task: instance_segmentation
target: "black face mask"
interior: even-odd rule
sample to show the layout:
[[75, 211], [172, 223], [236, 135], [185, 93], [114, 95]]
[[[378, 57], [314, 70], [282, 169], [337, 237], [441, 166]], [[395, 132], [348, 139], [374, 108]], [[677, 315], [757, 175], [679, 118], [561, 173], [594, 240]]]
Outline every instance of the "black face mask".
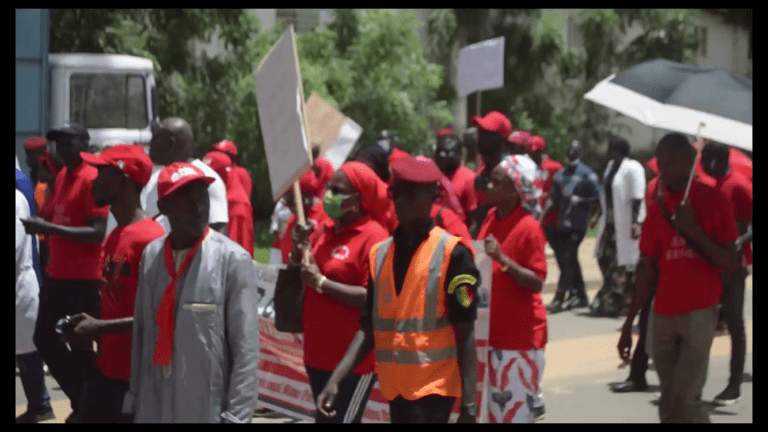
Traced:
[[439, 138], [436, 148], [434, 158], [437, 165], [444, 174], [451, 174], [457, 169], [460, 164], [462, 151], [461, 142], [457, 136], [453, 134], [449, 134]]
[[575, 161], [581, 157], [581, 151], [580, 144], [578, 141], [574, 141], [568, 149], [567, 154], [568, 158], [571, 162]]

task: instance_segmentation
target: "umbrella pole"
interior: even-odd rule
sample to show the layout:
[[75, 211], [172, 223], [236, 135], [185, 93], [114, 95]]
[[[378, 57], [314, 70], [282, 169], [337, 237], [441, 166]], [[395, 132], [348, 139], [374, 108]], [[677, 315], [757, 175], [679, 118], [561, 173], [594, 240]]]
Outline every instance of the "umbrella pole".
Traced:
[[690, 189], [694, 175], [695, 175], [696, 167], [699, 162], [701, 155], [701, 153], [705, 145], [702, 141], [702, 137], [701, 135], [702, 129], [706, 125], [702, 122], [700, 122], [698, 127], [697, 136], [696, 135], [697, 142], [702, 142], [701, 151], [697, 150], [696, 156], [691, 171], [688, 181], [683, 199], [680, 205], [684, 205], [687, 201]]

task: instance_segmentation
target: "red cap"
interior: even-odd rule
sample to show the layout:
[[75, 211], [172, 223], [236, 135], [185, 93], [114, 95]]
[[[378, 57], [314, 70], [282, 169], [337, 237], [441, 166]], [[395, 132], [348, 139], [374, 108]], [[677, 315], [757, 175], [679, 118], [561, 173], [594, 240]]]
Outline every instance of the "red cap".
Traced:
[[530, 143], [531, 135], [528, 131], [518, 130], [509, 135], [508, 140], [510, 142], [528, 147]]
[[448, 128], [443, 128], [445, 129], [440, 129], [437, 133], [438, 140], [440, 138], [441, 138], [446, 135], [453, 134], [454, 134], [454, 131], [452, 129]]
[[420, 156], [403, 158], [399, 159], [392, 164], [392, 170], [394, 182], [401, 181], [406, 181], [415, 183], [426, 184], [439, 182], [443, 175], [433, 160], [420, 155]]
[[161, 171], [158, 178], [158, 195], [160, 199], [163, 199], [181, 187], [193, 181], [202, 181], [208, 186], [216, 180], [214, 178], [206, 176], [201, 169], [191, 164], [182, 162], [177, 162], [168, 166]]
[[472, 116], [471, 119], [471, 123], [485, 130], [491, 132], [495, 132], [507, 139], [510, 133], [511, 133], [512, 127], [511, 121], [504, 115], [497, 111], [493, 111], [486, 114], [484, 117]]
[[544, 138], [537, 135], [536, 136], [532, 136], [529, 141], [529, 147], [531, 151], [536, 151], [544, 149], [546, 145]]
[[85, 152], [80, 153], [83, 160], [91, 165], [102, 166], [113, 166], [118, 168], [130, 178], [134, 182], [143, 186], [147, 184], [151, 176], [153, 163], [141, 145], [120, 144], [111, 146], [104, 150], [98, 155]]
[[232, 156], [237, 156], [237, 148], [234, 142], [226, 139], [212, 145], [210, 149], [223, 152]]
[[203, 158], [202, 161], [211, 167], [216, 173], [223, 172], [232, 165], [232, 162], [228, 156], [220, 151], [212, 151], [207, 153]]
[[26, 150], [30, 151], [38, 149], [47, 147], [47, 139], [43, 137], [33, 137], [25, 140], [23, 145]]

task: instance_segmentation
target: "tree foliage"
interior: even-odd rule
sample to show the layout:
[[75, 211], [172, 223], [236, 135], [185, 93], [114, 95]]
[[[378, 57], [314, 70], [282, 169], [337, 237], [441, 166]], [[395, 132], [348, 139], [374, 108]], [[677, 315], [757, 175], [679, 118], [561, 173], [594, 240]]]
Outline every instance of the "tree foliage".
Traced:
[[[272, 210], [271, 189], [259, 122], [254, 82], [254, 69], [287, 27], [282, 21], [269, 31], [261, 28], [258, 18], [250, 11], [239, 9], [210, 10], [188, 9], [76, 9], [54, 10], [51, 15], [51, 52], [123, 53], [150, 58], [154, 61], [161, 117], [179, 116], [185, 119], [192, 125], [197, 156], [202, 156], [214, 142], [229, 138], [238, 144], [240, 164], [246, 167], [254, 180], [252, 201], [256, 220], [268, 217]], [[435, 96], [442, 83], [442, 67], [428, 61], [418, 36], [419, 23], [412, 11], [339, 10], [334, 24], [297, 36], [297, 46], [305, 98], [314, 91], [364, 128], [360, 142], [372, 142], [380, 129], [390, 129], [399, 134], [402, 148], [417, 153], [429, 150], [431, 130], [453, 122], [447, 101], [436, 101]], [[210, 54], [199, 46], [212, 43], [220, 48]]]
[[[571, 26], [583, 43], [578, 46], [570, 46], [567, 38], [568, 18], [562, 11], [530, 9], [478, 10], [454, 9], [435, 12], [430, 19], [430, 37], [434, 46], [441, 47], [440, 40], [452, 41], [440, 32], [440, 23], [456, 21], [458, 27], [466, 30], [468, 44], [505, 35], [505, 85], [503, 89], [487, 91], [482, 94], [482, 114], [495, 109], [509, 115], [515, 129], [526, 129], [545, 138], [551, 157], [562, 160], [568, 145], [575, 139], [585, 144], [586, 158], [594, 160], [598, 146], [604, 144], [613, 136], [623, 132], [611, 121], [617, 116], [613, 112], [583, 99], [583, 95], [610, 74], [646, 60], [658, 57], [680, 62], [688, 61], [697, 46], [692, 20], [695, 10], [649, 9], [584, 9], [572, 18]], [[443, 43], [442, 51], [434, 55], [440, 60], [450, 49]], [[474, 107], [474, 95], [470, 95], [468, 106]], [[468, 109], [468, 115], [475, 114], [474, 109]]]

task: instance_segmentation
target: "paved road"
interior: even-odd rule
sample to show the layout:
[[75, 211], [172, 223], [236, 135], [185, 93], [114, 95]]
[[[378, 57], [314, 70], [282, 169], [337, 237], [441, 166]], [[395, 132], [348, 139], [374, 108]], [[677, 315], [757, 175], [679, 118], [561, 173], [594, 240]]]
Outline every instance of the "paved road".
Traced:
[[[579, 309], [548, 316], [549, 342], [546, 348], [546, 362], [543, 387], [547, 412], [541, 423], [658, 423], [658, 415], [655, 392], [659, 384], [657, 375], [650, 369], [646, 376], [652, 390], [643, 393], [615, 394], [608, 389], [608, 383], [625, 380], [629, 369], [617, 369], [620, 362], [616, 348], [623, 318], [593, 318], [586, 316], [587, 309]], [[745, 381], [741, 388], [743, 399], [729, 407], [712, 407], [712, 423], [753, 423], [752, 368], [752, 277], [747, 278], [747, 290], [745, 294], [745, 320], [747, 335], [747, 356], [745, 370]], [[730, 353], [730, 340], [727, 334], [716, 337], [711, 352], [709, 371], [702, 399], [709, 401], [727, 384]], [[601, 274], [593, 256], [594, 239], [585, 239], [580, 248], [580, 259], [590, 299], [594, 296], [601, 283]], [[62, 423], [70, 411], [69, 402], [52, 377], [46, 376], [46, 382], [53, 401], [57, 418], [47, 423]], [[545, 305], [551, 301], [559, 274], [554, 258], [548, 258], [548, 274], [543, 295]], [[20, 414], [25, 408], [26, 400], [18, 377], [16, 377], [16, 414]], [[255, 423], [294, 423], [297, 421], [280, 415], [254, 418]]]

